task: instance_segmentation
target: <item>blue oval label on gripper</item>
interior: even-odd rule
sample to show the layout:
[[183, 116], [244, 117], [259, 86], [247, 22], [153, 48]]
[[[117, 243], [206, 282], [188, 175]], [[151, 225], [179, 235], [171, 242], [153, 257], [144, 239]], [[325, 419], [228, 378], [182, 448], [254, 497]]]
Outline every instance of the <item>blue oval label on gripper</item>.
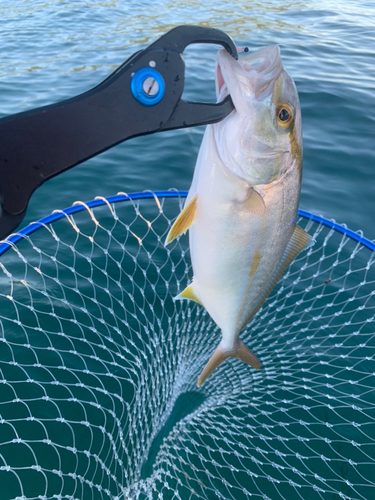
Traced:
[[[165, 92], [165, 84], [164, 80], [162, 76], [156, 69], [149, 67], [145, 67], [138, 70], [133, 76], [131, 82], [131, 91], [135, 99], [141, 104], [145, 106], [152, 106], [160, 102], [164, 96]], [[158, 91], [154, 95], [150, 95], [145, 92], [143, 88], [144, 81], [148, 78], [153, 78], [158, 85]]]

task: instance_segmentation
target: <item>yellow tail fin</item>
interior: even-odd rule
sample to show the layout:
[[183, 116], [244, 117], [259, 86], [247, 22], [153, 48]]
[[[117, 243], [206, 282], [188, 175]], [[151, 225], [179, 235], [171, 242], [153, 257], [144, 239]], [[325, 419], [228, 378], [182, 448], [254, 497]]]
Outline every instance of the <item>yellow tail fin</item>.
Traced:
[[202, 384], [221, 363], [226, 359], [230, 357], [234, 357], [239, 359], [256, 369], [260, 369], [260, 362], [258, 358], [252, 352], [239, 338], [235, 349], [230, 351], [225, 351], [220, 344], [218, 348], [217, 348], [201, 373], [197, 382], [197, 386], [200, 387]]

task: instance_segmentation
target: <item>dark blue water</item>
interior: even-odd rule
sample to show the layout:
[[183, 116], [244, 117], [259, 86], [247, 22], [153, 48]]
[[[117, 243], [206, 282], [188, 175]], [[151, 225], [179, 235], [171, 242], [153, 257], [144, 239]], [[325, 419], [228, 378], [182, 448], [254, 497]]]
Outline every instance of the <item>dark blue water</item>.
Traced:
[[[302, 106], [304, 137], [304, 174], [302, 188], [301, 207], [345, 223], [355, 230], [362, 229], [367, 237], [375, 239], [374, 213], [375, 151], [375, 4], [367, 1], [247, 1], [204, 3], [197, 1], [140, 1], [114, 0], [38, 1], [16, 0], [12, 2], [0, 0], [0, 115], [4, 116], [71, 97], [95, 86], [133, 53], [149, 44], [174, 26], [182, 24], [196, 24], [224, 29], [239, 46], [246, 45], [253, 49], [269, 44], [279, 43], [285, 66], [296, 82]], [[108, 196], [120, 191], [130, 192], [146, 189], [189, 188], [203, 132], [201, 128], [147, 136], [127, 142], [48, 182], [33, 195], [25, 223], [47, 215], [53, 210], [68, 206], [78, 199], [87, 200], [99, 195]], [[200, 45], [186, 50], [187, 75], [185, 96], [191, 100], [214, 99], [214, 65], [216, 48]]]

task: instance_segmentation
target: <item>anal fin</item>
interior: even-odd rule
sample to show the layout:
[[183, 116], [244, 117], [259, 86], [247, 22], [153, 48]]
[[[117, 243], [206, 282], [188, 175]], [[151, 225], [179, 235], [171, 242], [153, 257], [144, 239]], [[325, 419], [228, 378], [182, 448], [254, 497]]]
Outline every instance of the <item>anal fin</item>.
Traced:
[[184, 208], [174, 223], [167, 236], [165, 244], [167, 245], [179, 236], [183, 234], [190, 228], [194, 221], [195, 217], [196, 207], [198, 195], [196, 194], [191, 200]]
[[175, 297], [175, 301], [177, 299], [188, 299], [194, 301], [203, 306], [202, 302], [200, 301], [195, 292], [193, 286], [193, 284], [190, 284], [178, 295]]

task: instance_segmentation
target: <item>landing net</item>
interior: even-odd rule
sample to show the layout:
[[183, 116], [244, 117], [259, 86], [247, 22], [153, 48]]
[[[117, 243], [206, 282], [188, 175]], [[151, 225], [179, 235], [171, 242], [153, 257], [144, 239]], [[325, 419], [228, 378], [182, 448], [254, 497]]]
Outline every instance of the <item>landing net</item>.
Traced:
[[198, 389], [196, 379], [218, 343], [221, 333], [201, 306], [187, 301], [172, 301], [173, 297], [185, 288], [192, 276], [187, 235], [164, 247], [164, 239], [181, 208], [186, 192], [125, 194], [76, 206], [45, 219], [0, 248], [0, 402], [0, 499], [107, 499], [117, 500], [176, 499], [273, 499], [375, 499], [375, 335], [374, 244], [341, 226], [304, 212], [298, 223], [316, 239], [315, 246], [300, 254], [284, 274], [261, 309], [241, 336], [262, 362], [259, 373], [235, 359], [228, 360]]

